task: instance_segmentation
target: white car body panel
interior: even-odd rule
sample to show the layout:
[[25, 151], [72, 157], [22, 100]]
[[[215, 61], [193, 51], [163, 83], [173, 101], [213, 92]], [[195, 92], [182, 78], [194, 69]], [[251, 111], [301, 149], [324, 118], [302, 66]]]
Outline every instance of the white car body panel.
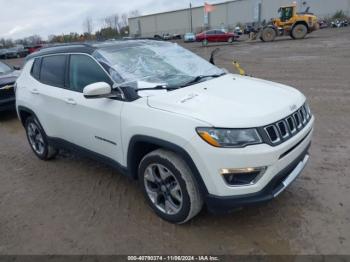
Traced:
[[305, 97], [297, 90], [283, 85], [249, 77], [227, 74], [227, 75], [178, 90], [155, 96], [149, 98], [149, 104], [151, 107], [186, 115], [205, 121], [216, 127], [235, 128], [243, 128], [263, 126], [267, 124], [272, 123], [292, 113], [290, 109], [291, 106], [298, 108], [302, 106], [305, 101]]
[[[274, 147], [267, 144], [262, 144], [247, 146], [243, 148], [216, 148], [203, 141], [196, 132], [196, 128], [209, 126], [231, 128], [238, 128], [261, 127], [275, 122], [291, 114], [305, 103], [305, 97], [297, 90], [283, 85], [262, 80], [230, 74], [173, 91], [140, 91], [140, 98], [132, 102], [128, 102], [106, 98], [90, 99], [84, 98], [83, 94], [63, 89], [47, 86], [34, 79], [30, 74], [33, 60], [27, 62], [17, 82], [16, 102], [18, 106], [28, 107], [36, 114], [46, 133], [49, 137], [60, 138], [112, 159], [127, 168], [127, 155], [131, 138], [138, 135], [153, 137], [176, 145], [182, 148], [190, 155], [202, 178], [209, 194], [217, 196], [232, 196], [243, 195], [260, 191], [280, 171], [284, 168], [306, 149], [312, 139], [313, 117], [306, 127], [286, 142]], [[229, 187], [219, 173], [220, 168], [266, 167], [267, 171], [255, 185]], [[307, 134], [307, 136], [293, 151], [280, 160], [279, 156], [300, 142]], [[39, 94], [33, 94], [32, 90], [37, 90]]]

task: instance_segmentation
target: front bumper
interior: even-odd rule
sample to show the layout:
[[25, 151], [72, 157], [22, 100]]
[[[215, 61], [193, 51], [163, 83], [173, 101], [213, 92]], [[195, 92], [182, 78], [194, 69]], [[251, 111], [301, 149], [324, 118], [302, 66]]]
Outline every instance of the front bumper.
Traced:
[[[308, 124], [298, 133], [286, 141], [276, 146], [271, 146], [267, 144], [261, 144], [249, 146], [242, 148], [216, 148], [204, 142], [198, 135], [193, 138], [186, 149], [191, 156], [202, 178], [205, 185], [203, 192], [204, 195], [211, 195], [219, 197], [238, 197], [250, 194], [254, 194], [263, 190], [274, 178], [278, 174], [293, 162], [307, 148], [311, 141], [313, 132], [314, 116]], [[231, 186], [227, 184], [220, 172], [224, 168], [234, 169], [245, 168], [263, 168], [267, 167], [265, 172], [254, 184], [243, 186]]]
[[221, 197], [208, 194], [205, 200], [208, 210], [214, 213], [219, 213], [228, 212], [241, 207], [260, 203], [268, 201], [276, 197], [286, 189], [299, 175], [303, 170], [309, 160], [309, 156], [308, 151], [310, 146], [310, 142], [305, 150], [291, 163], [277, 174], [263, 189], [258, 192], [248, 194], [244, 195], [226, 197], [226, 196]]
[[15, 109], [15, 97], [10, 97], [12, 98], [0, 99], [0, 111], [12, 110]]

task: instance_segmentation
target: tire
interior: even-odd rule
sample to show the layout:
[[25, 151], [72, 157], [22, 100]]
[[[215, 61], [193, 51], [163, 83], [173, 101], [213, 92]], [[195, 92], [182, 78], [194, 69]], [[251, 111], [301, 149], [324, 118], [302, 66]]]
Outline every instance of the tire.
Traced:
[[42, 160], [48, 160], [52, 159], [57, 155], [58, 151], [57, 149], [51, 146], [48, 142], [47, 137], [39, 122], [35, 117], [31, 116], [26, 119], [25, 124], [25, 128], [28, 141], [31, 148], [37, 157], [41, 159]]
[[261, 38], [263, 42], [271, 42], [275, 40], [276, 36], [276, 32], [273, 28], [269, 27], [265, 27], [267, 28], [264, 28], [261, 34]]
[[234, 41], [233, 37], [231, 37], [228, 39], [228, 43], [233, 43]]
[[179, 224], [185, 223], [196, 215], [201, 211], [203, 204], [203, 200], [198, 188], [197, 184], [189, 168], [183, 159], [174, 153], [163, 149], [158, 149], [146, 155], [141, 161], [139, 167], [139, 181], [148, 203], [158, 216], [169, 222]]
[[202, 41], [202, 46], [207, 46], [208, 44], [208, 40], [206, 39]]
[[307, 36], [308, 31], [307, 26], [306, 26], [303, 24], [298, 24], [294, 26], [291, 33], [291, 37], [294, 39], [301, 39], [305, 38], [306, 34]]

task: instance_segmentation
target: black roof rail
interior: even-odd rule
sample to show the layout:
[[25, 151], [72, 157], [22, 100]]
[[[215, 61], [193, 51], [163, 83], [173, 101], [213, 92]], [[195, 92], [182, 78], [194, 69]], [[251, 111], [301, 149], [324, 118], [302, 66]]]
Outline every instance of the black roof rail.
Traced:
[[104, 44], [109, 44], [107, 43], [113, 44], [113, 42], [118, 42], [120, 43], [130, 41], [144, 40], [163, 41], [162, 39], [158, 39], [149, 37], [140, 37], [136, 38], [131, 38], [118, 40], [114, 40], [109, 42], [108, 41], [104, 41], [98, 42], [100, 41], [85, 42], [79, 43], [81, 42], [72, 43], [58, 44], [44, 47], [37, 51], [31, 54], [26, 57], [26, 61], [37, 57], [56, 54], [71, 53], [84, 53], [89, 54], [91, 55], [95, 50], [99, 48]]
[[93, 45], [85, 43], [72, 43], [68, 44], [65, 44], [49, 46], [42, 48], [38, 51], [35, 52], [31, 54], [26, 57], [26, 61], [37, 57], [55, 54], [70, 53], [84, 53], [92, 55], [91, 54], [97, 49]]

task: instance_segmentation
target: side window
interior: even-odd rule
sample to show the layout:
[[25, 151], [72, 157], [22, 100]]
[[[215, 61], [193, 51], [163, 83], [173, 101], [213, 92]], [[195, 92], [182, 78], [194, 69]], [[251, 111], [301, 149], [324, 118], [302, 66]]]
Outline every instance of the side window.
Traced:
[[59, 87], [64, 87], [65, 85], [65, 77], [66, 59], [66, 55], [52, 55], [54, 56], [50, 56], [44, 57], [42, 59], [40, 77], [40, 81], [48, 85]]
[[39, 81], [40, 77], [40, 70], [41, 62], [41, 58], [36, 58], [34, 61], [33, 66], [32, 64], [31, 74], [35, 79]]
[[112, 84], [111, 80], [106, 73], [97, 62], [90, 57], [86, 55], [70, 55], [69, 82], [69, 86], [70, 90], [78, 92], [83, 92], [84, 87], [90, 84], [98, 82], [104, 82]]

